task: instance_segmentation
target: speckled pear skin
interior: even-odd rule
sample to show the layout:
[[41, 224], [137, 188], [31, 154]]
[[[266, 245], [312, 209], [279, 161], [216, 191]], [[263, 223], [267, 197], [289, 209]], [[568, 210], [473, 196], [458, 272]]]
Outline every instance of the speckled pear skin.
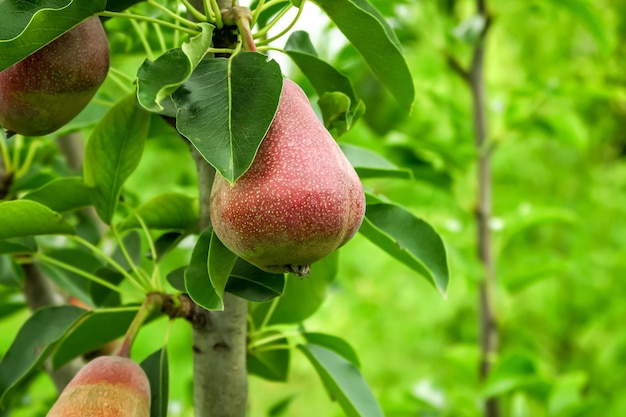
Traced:
[[101, 356], [91, 361], [83, 367], [66, 387], [47, 415], [47, 417], [150, 417], [150, 400], [151, 396], [149, 382], [144, 372], [140, 366], [130, 359], [116, 356]]
[[109, 47], [104, 29], [98, 17], [92, 17], [82, 23], [36, 52], [0, 73], [0, 124], [9, 131], [31, 136], [39, 136], [51, 133], [63, 126], [84, 109], [105, 79], [109, 68]]
[[243, 259], [265, 271], [273, 273], [291, 272], [306, 276], [312, 263], [324, 257], [351, 239], [362, 223], [365, 209], [365, 197], [359, 177], [332, 137], [318, 119], [302, 89], [295, 82], [285, 79], [277, 112], [268, 132], [260, 146], [256, 157], [250, 169], [232, 185], [220, 175], [216, 175], [211, 196], [211, 218], [215, 233], [228, 248]]

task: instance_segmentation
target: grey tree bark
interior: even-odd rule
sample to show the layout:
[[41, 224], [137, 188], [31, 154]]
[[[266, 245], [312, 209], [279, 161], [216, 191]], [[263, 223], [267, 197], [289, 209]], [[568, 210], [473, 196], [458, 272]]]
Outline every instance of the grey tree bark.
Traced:
[[[204, 311], [193, 320], [194, 380], [194, 408], [196, 417], [245, 417], [247, 406], [247, 395], [248, 391], [246, 362], [247, 340], [247, 301], [226, 292], [224, 299], [224, 310], [219, 312]], [[215, 171], [194, 148], [192, 152], [197, 166], [199, 189], [201, 228], [205, 228], [211, 225], [209, 208], [211, 190]]]

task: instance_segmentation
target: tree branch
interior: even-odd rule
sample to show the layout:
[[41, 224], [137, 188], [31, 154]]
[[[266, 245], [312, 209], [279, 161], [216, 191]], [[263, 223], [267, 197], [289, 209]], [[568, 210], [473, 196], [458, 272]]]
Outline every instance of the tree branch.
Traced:
[[[478, 245], [478, 255], [484, 269], [484, 278], [479, 285], [480, 327], [480, 344], [481, 352], [480, 375], [483, 382], [491, 372], [493, 361], [498, 349], [498, 329], [496, 315], [494, 309], [494, 291], [496, 283], [496, 278], [489, 225], [492, 209], [492, 191], [491, 152], [485, 151], [488, 134], [487, 110], [484, 74], [485, 40], [489, 25], [487, 23], [484, 30], [475, 47], [469, 74], [469, 84], [471, 88], [475, 142], [478, 158], [478, 199], [476, 209], [476, 214]], [[485, 401], [484, 417], [499, 417], [500, 413], [497, 398], [490, 398]], [[476, 0], [477, 12], [487, 20], [486, 0]]]

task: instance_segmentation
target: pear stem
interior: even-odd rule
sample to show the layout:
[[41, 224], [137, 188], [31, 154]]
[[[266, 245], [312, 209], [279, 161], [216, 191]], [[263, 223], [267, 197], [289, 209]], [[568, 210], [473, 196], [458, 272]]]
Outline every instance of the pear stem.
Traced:
[[163, 297], [158, 293], [148, 293], [142, 305], [135, 316], [127, 331], [124, 339], [116, 355], [121, 357], [130, 358], [130, 352], [135, 339], [141, 327], [148, 317], [153, 314], [156, 310], [161, 309], [163, 302]]
[[250, 9], [246, 7], [241, 7], [237, 6], [222, 11], [222, 17], [225, 24], [231, 25], [233, 24], [237, 26], [243, 43], [243, 50], [251, 52], [256, 52], [257, 50], [253, 35], [252, 36], [251, 29], [252, 15]]

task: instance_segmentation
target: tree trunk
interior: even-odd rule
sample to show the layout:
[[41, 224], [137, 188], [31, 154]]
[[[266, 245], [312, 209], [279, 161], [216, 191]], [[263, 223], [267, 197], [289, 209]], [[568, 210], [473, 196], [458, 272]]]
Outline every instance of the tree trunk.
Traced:
[[[488, 18], [486, 8], [486, 0], [476, 0], [478, 15], [485, 19], [485, 28], [475, 47], [468, 79], [471, 89], [475, 138], [475, 146], [478, 157], [478, 199], [476, 209], [476, 215], [478, 246], [478, 256], [483, 266], [484, 276], [479, 285], [480, 343], [481, 352], [480, 373], [481, 380], [485, 381], [490, 374], [494, 358], [498, 349], [498, 331], [496, 317], [494, 309], [494, 290], [496, 282], [495, 268], [492, 253], [491, 235], [489, 225], [492, 209], [492, 193], [491, 152], [488, 142], [488, 130], [487, 111], [484, 77], [484, 65], [485, 43], [488, 27]], [[500, 417], [499, 406], [497, 398], [490, 398], [485, 401], [484, 408], [484, 417]]]
[[[247, 406], [247, 373], [246, 362], [247, 340], [247, 301], [233, 295], [226, 293], [224, 297], [224, 310], [219, 312], [205, 312], [194, 324], [194, 407], [196, 417], [245, 417]], [[211, 188], [215, 174], [215, 171], [194, 148], [192, 152], [197, 166], [199, 189], [201, 228], [205, 228], [211, 225], [209, 208]]]

